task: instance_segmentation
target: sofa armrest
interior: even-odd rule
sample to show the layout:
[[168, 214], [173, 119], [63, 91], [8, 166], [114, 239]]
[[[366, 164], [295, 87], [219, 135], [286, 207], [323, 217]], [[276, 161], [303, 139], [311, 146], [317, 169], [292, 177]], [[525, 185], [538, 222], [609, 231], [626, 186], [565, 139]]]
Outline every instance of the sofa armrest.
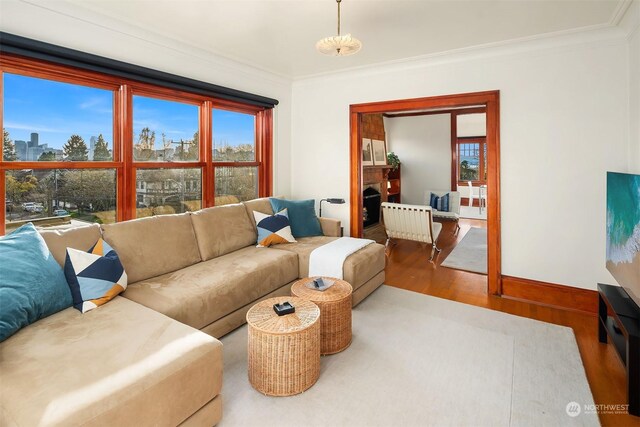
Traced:
[[341, 221], [336, 219], [321, 217], [319, 219], [321, 225], [322, 231], [324, 236], [335, 237], [341, 237]]

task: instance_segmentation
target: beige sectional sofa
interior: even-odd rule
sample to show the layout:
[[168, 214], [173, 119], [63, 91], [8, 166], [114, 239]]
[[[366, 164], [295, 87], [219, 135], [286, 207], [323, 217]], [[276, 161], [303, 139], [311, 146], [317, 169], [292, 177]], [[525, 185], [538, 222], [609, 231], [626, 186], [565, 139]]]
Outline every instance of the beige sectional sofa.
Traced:
[[[337, 238], [340, 233], [340, 221], [321, 218], [324, 236], [301, 238], [299, 242], [256, 249], [257, 234], [252, 210], [273, 214], [269, 200], [265, 198], [244, 203], [211, 208], [187, 214], [160, 216], [100, 226], [96, 225], [61, 231], [41, 231], [55, 259], [63, 266], [67, 246], [87, 251], [101, 235], [117, 252], [127, 272], [129, 285], [125, 293], [102, 307], [84, 314], [70, 308], [30, 325], [0, 344], [0, 426], [66, 425], [179, 425], [212, 426], [222, 418], [222, 344], [216, 339], [244, 324], [247, 310], [258, 301], [268, 297], [289, 294], [292, 282], [307, 275], [310, 252], [315, 248]], [[344, 264], [344, 278], [353, 285], [354, 306], [383, 283], [385, 262], [384, 246], [372, 244], [351, 255]]]

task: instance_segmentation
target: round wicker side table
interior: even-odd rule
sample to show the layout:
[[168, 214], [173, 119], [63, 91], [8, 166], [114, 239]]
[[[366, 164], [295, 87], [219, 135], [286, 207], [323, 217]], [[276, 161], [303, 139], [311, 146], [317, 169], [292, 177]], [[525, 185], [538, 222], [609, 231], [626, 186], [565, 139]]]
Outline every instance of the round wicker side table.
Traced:
[[319, 291], [308, 287], [307, 284], [313, 281], [315, 277], [302, 279], [294, 283], [291, 290], [293, 295], [313, 302], [319, 306], [321, 314], [320, 318], [321, 332], [321, 354], [325, 355], [337, 353], [344, 350], [350, 345], [352, 338], [352, 287], [347, 281], [331, 278], [325, 278], [336, 282], [329, 288], [324, 291]]
[[[274, 396], [287, 396], [301, 393], [316, 383], [320, 373], [320, 310], [313, 302], [293, 297], [275, 297], [259, 302], [249, 310], [246, 317], [248, 324], [248, 374], [251, 385], [264, 394]], [[289, 301], [295, 308], [295, 313], [278, 316], [273, 309], [273, 304]]]

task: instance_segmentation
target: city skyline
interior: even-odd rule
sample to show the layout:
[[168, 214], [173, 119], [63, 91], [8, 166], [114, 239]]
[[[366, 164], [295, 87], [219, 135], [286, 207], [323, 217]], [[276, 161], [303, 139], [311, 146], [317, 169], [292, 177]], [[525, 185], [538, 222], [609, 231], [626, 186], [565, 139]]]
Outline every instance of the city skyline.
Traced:
[[[11, 140], [30, 142], [32, 133], [37, 133], [40, 147], [46, 145], [49, 150], [61, 150], [72, 134], [76, 134], [81, 136], [89, 148], [91, 138], [102, 134], [109, 148], [113, 147], [113, 91], [12, 74], [4, 72], [4, 128], [9, 132]], [[198, 129], [198, 106], [146, 97], [134, 96], [133, 139], [134, 145], [142, 128], [149, 127], [156, 135], [155, 149], [162, 149], [162, 132], [168, 140], [175, 142], [182, 140], [191, 140]], [[234, 147], [245, 144], [254, 144], [255, 134], [255, 119], [253, 115], [214, 109], [213, 114], [214, 142]]]

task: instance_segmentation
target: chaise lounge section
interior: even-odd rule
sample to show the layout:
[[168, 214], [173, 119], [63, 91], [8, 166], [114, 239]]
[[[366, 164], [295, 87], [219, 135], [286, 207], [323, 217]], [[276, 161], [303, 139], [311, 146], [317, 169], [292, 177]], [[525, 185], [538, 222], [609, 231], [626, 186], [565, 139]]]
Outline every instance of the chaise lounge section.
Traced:
[[[63, 266], [67, 247], [88, 250], [102, 236], [117, 252], [127, 272], [129, 285], [124, 293], [100, 308], [83, 314], [71, 307], [28, 326], [0, 344], [2, 380], [0, 384], [0, 425], [126, 425], [135, 420], [136, 425], [214, 425], [222, 418], [222, 344], [216, 339], [245, 323], [246, 311], [257, 302], [268, 297], [290, 294], [291, 283], [308, 274], [308, 258], [313, 249], [339, 237], [340, 221], [320, 218], [325, 236], [300, 238], [298, 242], [266, 248], [255, 248], [257, 236], [252, 210], [273, 214], [269, 198], [205, 209], [191, 213], [153, 217], [100, 226], [94, 225], [70, 230], [41, 232], [54, 258]], [[349, 256], [344, 265], [344, 278], [354, 286], [354, 306], [384, 282], [384, 246], [372, 244]]]

